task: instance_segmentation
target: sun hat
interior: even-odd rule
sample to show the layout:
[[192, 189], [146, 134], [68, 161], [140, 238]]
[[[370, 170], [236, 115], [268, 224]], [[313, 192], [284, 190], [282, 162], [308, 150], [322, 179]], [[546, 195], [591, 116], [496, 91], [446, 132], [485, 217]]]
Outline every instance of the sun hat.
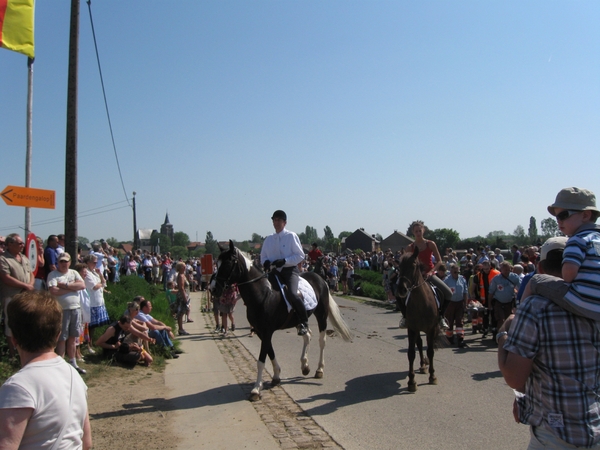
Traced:
[[60, 254], [58, 258], [58, 261], [71, 261], [71, 257], [68, 253], [64, 252]]
[[541, 261], [545, 260], [547, 256], [550, 251], [560, 249], [564, 249], [566, 245], [568, 238], [564, 236], [554, 237], [548, 239], [541, 247], [540, 260]]
[[588, 210], [600, 212], [596, 206], [596, 197], [592, 191], [575, 187], [563, 188], [557, 195], [555, 202], [547, 208], [550, 214], [555, 215], [555, 208], [560, 208], [566, 210], [570, 210], [581, 211]]

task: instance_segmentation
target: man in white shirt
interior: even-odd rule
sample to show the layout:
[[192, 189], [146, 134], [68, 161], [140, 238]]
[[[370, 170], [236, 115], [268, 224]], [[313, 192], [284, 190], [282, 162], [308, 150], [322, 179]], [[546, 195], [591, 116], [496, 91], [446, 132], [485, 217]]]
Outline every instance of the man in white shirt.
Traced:
[[265, 271], [269, 271], [271, 264], [276, 267], [274, 272], [282, 284], [286, 284], [288, 288], [286, 296], [297, 314], [299, 323], [297, 327], [298, 335], [304, 336], [308, 331], [308, 318], [305, 306], [302, 301], [298, 296], [298, 285], [300, 272], [297, 265], [305, 259], [305, 255], [298, 237], [295, 233], [284, 228], [287, 223], [287, 215], [283, 210], [278, 210], [273, 213], [272, 220], [275, 231], [275, 233], [267, 237], [263, 244], [261, 252], [261, 263], [265, 269]]
[[85, 370], [78, 367], [76, 360], [76, 340], [79, 336], [79, 330], [81, 322], [81, 308], [78, 290], [85, 290], [85, 283], [78, 272], [69, 268], [71, 261], [71, 257], [69, 253], [63, 252], [58, 258], [58, 266], [57, 270], [51, 272], [48, 276], [48, 289], [51, 294], [55, 296], [63, 311], [62, 326], [62, 330], [56, 348], [57, 352], [60, 356], [64, 356], [65, 349], [70, 362], [77, 371], [81, 374], [86, 374]]
[[157, 345], [165, 347], [170, 350], [173, 358], [177, 358], [181, 351], [175, 349], [171, 340], [174, 336], [171, 328], [149, 314], [152, 312], [152, 303], [141, 296], [138, 296], [133, 300], [139, 303], [140, 309], [136, 317], [147, 325], [149, 330], [148, 336], [155, 339]]

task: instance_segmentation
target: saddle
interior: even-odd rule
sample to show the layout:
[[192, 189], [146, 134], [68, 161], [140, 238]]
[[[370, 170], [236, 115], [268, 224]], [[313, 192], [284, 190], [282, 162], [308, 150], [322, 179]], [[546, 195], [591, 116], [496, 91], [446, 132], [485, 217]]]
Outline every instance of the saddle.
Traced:
[[[443, 299], [443, 294], [436, 286], [429, 282], [424, 283], [433, 291], [436, 302], [439, 311], [440, 310]], [[405, 301], [405, 305], [407, 305], [411, 294], [410, 290]]]
[[[304, 278], [300, 277], [299, 279], [297, 296], [302, 300], [307, 312], [315, 309], [317, 305], [317, 301], [315, 292], [312, 286]], [[289, 301], [286, 296], [286, 292], [288, 291], [288, 287], [276, 276], [268, 278], [274, 290], [279, 290], [282, 294], [282, 296], [286, 304], [289, 313], [293, 309]]]

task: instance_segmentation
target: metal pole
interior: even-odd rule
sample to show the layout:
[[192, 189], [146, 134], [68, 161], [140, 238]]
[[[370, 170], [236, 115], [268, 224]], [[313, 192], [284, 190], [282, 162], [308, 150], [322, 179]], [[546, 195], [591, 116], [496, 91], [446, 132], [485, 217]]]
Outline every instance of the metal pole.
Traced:
[[133, 240], [133, 248], [135, 251], [138, 247], [137, 242], [137, 233], [136, 212], [136, 202], [135, 197], [136, 193], [134, 190], [133, 195], [133, 203], [132, 201], [133, 207], [133, 233], [134, 231]]
[[[34, 58], [28, 58], [28, 88], [27, 101], [26, 124], [26, 164], [25, 185], [27, 188], [31, 187], [31, 169], [32, 147], [32, 116], [33, 94], [33, 66]], [[25, 239], [31, 230], [31, 212], [29, 207], [25, 207]]]
[[72, 261], [77, 259], [77, 240], [78, 236], [77, 221], [77, 155], [78, 79], [78, 47], [80, 0], [71, 0], [70, 30], [69, 51], [68, 82], [67, 115], [66, 146], [65, 183], [65, 249], [72, 257]]

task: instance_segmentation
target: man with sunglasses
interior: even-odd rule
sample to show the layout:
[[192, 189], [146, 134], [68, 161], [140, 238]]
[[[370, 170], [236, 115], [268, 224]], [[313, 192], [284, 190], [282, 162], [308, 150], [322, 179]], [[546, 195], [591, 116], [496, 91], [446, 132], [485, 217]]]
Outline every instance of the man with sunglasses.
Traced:
[[596, 199], [594, 193], [588, 190], [575, 187], [571, 187], [560, 190], [554, 203], [548, 207], [549, 213], [556, 217], [560, 231], [569, 237], [563, 255], [562, 272], [562, 279], [546, 275], [537, 275], [532, 278], [529, 286], [532, 294], [538, 294], [550, 299], [565, 309], [575, 314], [596, 320], [600, 320], [600, 227], [595, 223], [600, 215], [600, 211], [596, 206]]
[[[31, 269], [30, 261], [23, 252], [25, 244], [20, 235], [13, 233], [5, 237], [6, 251], [0, 257], [0, 278], [1, 300], [2, 310], [5, 316], [5, 336], [12, 336], [6, 316], [6, 308], [8, 304], [14, 296], [22, 292], [33, 290], [35, 279]], [[6, 339], [9, 344], [9, 352], [13, 357], [15, 349], [10, 345], [11, 339]]]

